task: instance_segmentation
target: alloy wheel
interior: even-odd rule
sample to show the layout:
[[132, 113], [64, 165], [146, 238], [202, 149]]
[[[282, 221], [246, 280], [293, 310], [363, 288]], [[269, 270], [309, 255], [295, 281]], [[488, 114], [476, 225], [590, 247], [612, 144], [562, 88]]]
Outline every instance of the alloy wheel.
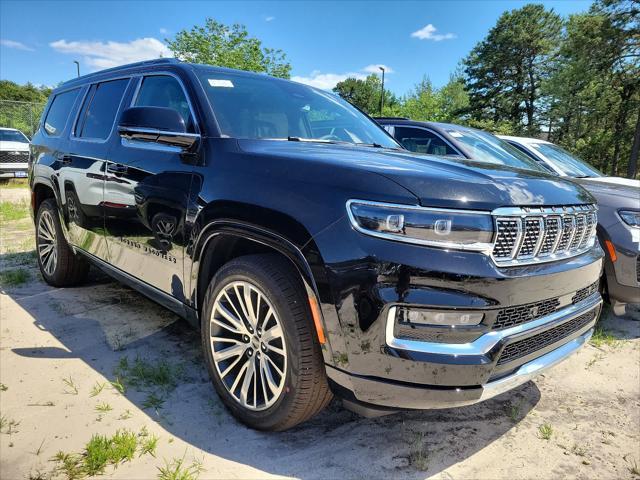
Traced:
[[287, 351], [281, 322], [272, 304], [263, 292], [257, 286], [245, 281], [234, 281], [224, 286], [216, 298], [214, 303], [210, 320], [211, 324], [211, 343], [213, 358], [219, 377], [227, 390], [236, 401], [245, 408], [256, 411], [267, 409], [277, 401], [284, 387], [287, 367]]
[[57, 262], [57, 249], [56, 230], [54, 220], [52, 215], [49, 211], [45, 210], [41, 214], [38, 223], [37, 235], [38, 237], [38, 253], [42, 267], [47, 275], [52, 276], [56, 268]]

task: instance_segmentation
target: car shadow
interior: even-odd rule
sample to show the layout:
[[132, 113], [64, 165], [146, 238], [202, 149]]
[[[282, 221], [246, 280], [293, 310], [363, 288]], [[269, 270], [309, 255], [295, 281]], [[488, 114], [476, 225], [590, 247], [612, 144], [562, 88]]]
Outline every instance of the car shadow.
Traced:
[[16, 355], [46, 359], [74, 358], [82, 361], [101, 375], [111, 380], [115, 378], [114, 371], [123, 357], [147, 359], [150, 363], [164, 361], [180, 367], [180, 380], [167, 396], [161, 409], [145, 408], [148, 392], [129, 387], [122, 395], [172, 435], [205, 452], [255, 468], [257, 478], [266, 473], [307, 479], [363, 477], [375, 472], [376, 476], [401, 475], [405, 478], [422, 478], [436, 474], [468, 458], [510, 432], [540, 400], [540, 392], [533, 382], [484, 403], [456, 409], [403, 412], [372, 419], [362, 418], [344, 409], [337, 400], [315, 418], [287, 432], [269, 433], [254, 431], [235, 421], [218, 399], [209, 380], [202, 357], [199, 334], [178, 317], [130, 289], [93, 270], [88, 283], [78, 288], [52, 289], [37, 279], [24, 286], [3, 289], [31, 318], [37, 328], [50, 333], [63, 347], [33, 347], [11, 349]]

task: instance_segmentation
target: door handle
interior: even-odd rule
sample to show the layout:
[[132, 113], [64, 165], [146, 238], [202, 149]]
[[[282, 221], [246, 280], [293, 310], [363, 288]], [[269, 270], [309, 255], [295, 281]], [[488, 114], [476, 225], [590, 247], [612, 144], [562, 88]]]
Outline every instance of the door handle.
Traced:
[[107, 171], [111, 173], [118, 174], [122, 174], [127, 172], [128, 168], [126, 165], [120, 164], [115, 164], [109, 163], [107, 166]]
[[72, 158], [71, 155], [59, 153], [56, 156], [57, 159], [63, 164], [69, 164], [72, 162]]

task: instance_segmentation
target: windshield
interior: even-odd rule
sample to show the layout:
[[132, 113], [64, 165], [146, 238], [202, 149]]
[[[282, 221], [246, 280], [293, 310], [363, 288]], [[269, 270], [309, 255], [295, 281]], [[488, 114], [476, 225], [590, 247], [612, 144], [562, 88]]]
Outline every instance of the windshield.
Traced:
[[532, 143], [531, 146], [551, 161], [567, 176], [584, 178], [585, 177], [600, 177], [604, 175], [601, 172], [587, 164], [560, 147], [556, 145], [548, 143]]
[[471, 157], [474, 160], [486, 163], [499, 164], [518, 168], [534, 170], [547, 173], [549, 172], [514, 147], [506, 142], [491, 134], [483, 131], [452, 127], [450, 128], [444, 128], [447, 132], [470, 151]]
[[232, 138], [276, 139], [338, 143], [363, 144], [391, 148], [400, 148], [398, 144], [378, 126], [355, 108], [335, 95], [308, 86], [269, 77], [251, 76], [229, 72], [222, 72], [204, 67], [197, 67], [197, 72], [203, 87], [206, 92], [223, 135]]
[[0, 141], [15, 142], [25, 143], [29, 143], [29, 140], [22, 132], [14, 130], [0, 130]]

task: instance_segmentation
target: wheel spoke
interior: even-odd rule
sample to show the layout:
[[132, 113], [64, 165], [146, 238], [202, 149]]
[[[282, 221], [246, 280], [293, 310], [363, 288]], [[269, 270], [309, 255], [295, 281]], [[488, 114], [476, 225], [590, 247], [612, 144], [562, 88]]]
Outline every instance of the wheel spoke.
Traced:
[[239, 356], [243, 354], [246, 348], [242, 345], [234, 345], [236, 346], [229, 347], [225, 349], [214, 352], [214, 356], [218, 362], [223, 361], [235, 356]]
[[[283, 328], [277, 314], [269, 300], [258, 287], [247, 281], [231, 281], [222, 288], [214, 303], [210, 320], [211, 352], [217, 373], [226, 389], [237, 402], [245, 408], [251, 410], [264, 410], [273, 405], [280, 397], [284, 389], [287, 366], [287, 352]], [[261, 331], [268, 326], [267, 330]]]

